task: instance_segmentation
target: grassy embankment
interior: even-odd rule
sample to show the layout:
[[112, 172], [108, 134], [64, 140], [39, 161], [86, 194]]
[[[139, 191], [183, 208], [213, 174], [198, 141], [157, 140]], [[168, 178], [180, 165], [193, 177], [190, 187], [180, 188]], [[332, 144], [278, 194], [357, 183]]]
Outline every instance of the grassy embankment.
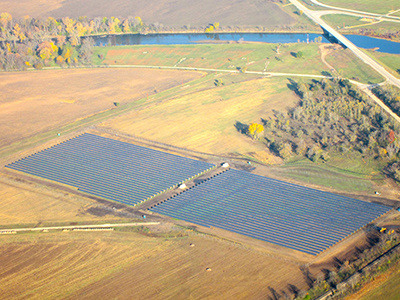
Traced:
[[383, 53], [372, 51], [367, 51], [369, 55], [376, 59], [377, 60], [383, 65], [394, 75], [398, 77], [400, 77], [400, 54], [391, 54]]
[[[279, 48], [279, 55], [277, 51], [278, 44], [257, 44], [184, 45], [166, 46], [141, 46], [105, 47], [96, 49], [95, 64], [122, 65], [141, 65], [162, 66], [197, 67], [232, 70], [241, 69], [262, 72], [266, 67], [266, 71], [317, 75], [329, 75], [330, 70], [321, 60], [320, 55], [319, 44], [307, 44], [303, 43], [285, 44]], [[366, 65], [354, 58], [350, 52], [343, 52], [331, 62], [333, 67], [341, 70], [341, 75], [348, 78], [355, 78], [362, 82], [369, 83], [377, 83], [382, 81], [380, 75]], [[302, 58], [295, 58], [294, 53], [302, 52]]]

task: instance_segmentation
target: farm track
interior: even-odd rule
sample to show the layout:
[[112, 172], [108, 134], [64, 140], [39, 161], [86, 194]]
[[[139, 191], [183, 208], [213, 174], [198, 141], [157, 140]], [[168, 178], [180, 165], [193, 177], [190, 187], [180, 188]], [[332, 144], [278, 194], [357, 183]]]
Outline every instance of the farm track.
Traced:
[[86, 225], [74, 225], [62, 226], [40, 227], [18, 228], [14, 228], [0, 229], [0, 234], [23, 232], [32, 231], [37, 231], [56, 230], [60, 230], [91, 229], [103, 229], [119, 227], [127, 227], [148, 226], [152, 226], [159, 225], [159, 222], [135, 222], [131, 223], [114, 223], [108, 224]]

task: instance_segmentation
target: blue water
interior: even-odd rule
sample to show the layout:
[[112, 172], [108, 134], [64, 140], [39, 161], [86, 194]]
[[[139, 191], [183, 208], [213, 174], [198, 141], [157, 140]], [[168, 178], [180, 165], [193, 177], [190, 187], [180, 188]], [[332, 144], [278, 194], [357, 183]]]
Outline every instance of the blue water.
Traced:
[[374, 38], [365, 36], [353, 35], [346, 35], [347, 38], [357, 46], [361, 48], [364, 48], [369, 49], [379, 47], [378, 51], [381, 52], [395, 54], [400, 54], [400, 43], [390, 41], [382, 39]]
[[142, 35], [138, 34], [116, 35], [111, 35], [99, 37], [94, 37], [97, 46], [110, 45], [114, 46], [123, 45], [154, 45], [161, 44], [165, 45], [182, 44], [191, 44], [200, 42], [215, 41], [233, 41], [238, 42], [242, 41], [257, 42], [280, 43], [286, 43], [307, 42], [307, 37], [310, 42], [315, 40], [317, 37], [321, 37], [323, 42], [329, 42], [326, 38], [318, 34], [299, 34], [263, 33], [221, 33], [219, 34], [154, 34]]
[[[324, 36], [319, 34], [293, 33], [220, 33], [218, 34], [152, 34], [144, 35], [138, 34], [116, 35], [98, 36], [94, 37], [96, 46], [102, 46], [109, 45], [113, 46], [126, 45], [163, 45], [186, 44], [191, 44], [200, 42], [227, 41], [233, 41], [238, 42], [242, 41], [255, 42], [278, 43], [285, 43], [308, 42], [313, 42], [316, 38], [321, 37], [323, 43], [330, 43]], [[356, 46], [369, 49], [374, 48], [379, 48], [378, 51], [386, 53], [396, 54], [400, 54], [400, 43], [365, 36], [353, 35], [345, 35], [349, 40], [353, 42]]]

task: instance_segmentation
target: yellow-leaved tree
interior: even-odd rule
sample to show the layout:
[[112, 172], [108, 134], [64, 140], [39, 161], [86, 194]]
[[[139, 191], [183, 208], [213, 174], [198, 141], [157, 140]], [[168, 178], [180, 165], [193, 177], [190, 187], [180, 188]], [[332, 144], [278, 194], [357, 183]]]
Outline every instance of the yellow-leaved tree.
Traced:
[[262, 124], [255, 123], [251, 123], [248, 129], [248, 131], [249, 135], [254, 139], [258, 139], [260, 134], [264, 131], [264, 128]]

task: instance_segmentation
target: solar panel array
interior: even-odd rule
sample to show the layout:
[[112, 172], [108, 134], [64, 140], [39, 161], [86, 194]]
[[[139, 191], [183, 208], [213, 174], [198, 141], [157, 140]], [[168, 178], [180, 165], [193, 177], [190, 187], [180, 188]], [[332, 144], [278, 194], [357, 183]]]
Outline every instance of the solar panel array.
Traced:
[[328, 248], [373, 220], [391, 209], [390, 207], [358, 200], [326, 192], [316, 190], [276, 180], [242, 171], [231, 170], [182, 193], [151, 209], [155, 212], [203, 226], [213, 226], [314, 255]]
[[84, 134], [77, 137], [15, 162], [6, 167], [79, 188], [81, 191], [126, 204], [134, 205], [199, 173], [214, 166], [204, 162], [175, 155], [91, 134]]

